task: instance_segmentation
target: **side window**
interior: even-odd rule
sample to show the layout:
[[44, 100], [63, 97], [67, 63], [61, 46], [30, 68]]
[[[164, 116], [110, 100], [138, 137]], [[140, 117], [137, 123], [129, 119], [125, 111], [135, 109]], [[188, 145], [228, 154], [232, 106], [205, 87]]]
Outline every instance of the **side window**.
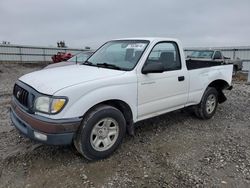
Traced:
[[157, 44], [156, 44], [149, 55], [147, 60], [146, 63], [157, 63], [161, 62], [163, 64], [164, 68], [166, 71], [177, 70], [181, 69], [181, 64], [180, 57], [178, 49], [177, 44], [173, 42], [162, 42]]
[[214, 57], [214, 59], [222, 59], [222, 55], [221, 52], [217, 51], [216, 50]]

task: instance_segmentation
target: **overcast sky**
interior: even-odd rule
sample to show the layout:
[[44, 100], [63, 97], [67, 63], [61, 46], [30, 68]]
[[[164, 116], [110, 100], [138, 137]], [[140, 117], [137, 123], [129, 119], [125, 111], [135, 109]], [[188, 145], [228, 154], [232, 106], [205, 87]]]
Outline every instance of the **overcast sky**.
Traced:
[[186, 47], [193, 46], [237, 46], [250, 45], [250, 0], [155, 0], [53, 0], [0, 0], [0, 41], [9, 41], [13, 44], [21, 44], [45, 46], [51, 45], [55, 46], [57, 41], [64, 40], [69, 47], [79, 47], [90, 46], [95, 48], [106, 41], [115, 38], [144, 36], [171, 37], [179, 38]]

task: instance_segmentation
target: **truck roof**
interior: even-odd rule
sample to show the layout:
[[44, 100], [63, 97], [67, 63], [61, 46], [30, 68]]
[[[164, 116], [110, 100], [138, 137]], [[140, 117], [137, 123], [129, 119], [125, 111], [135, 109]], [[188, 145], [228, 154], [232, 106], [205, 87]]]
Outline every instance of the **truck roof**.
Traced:
[[134, 38], [123, 38], [113, 39], [116, 40], [147, 40], [151, 42], [156, 41], [174, 41], [178, 42], [177, 41], [179, 42], [179, 40], [175, 38], [171, 38], [159, 37], [136, 37]]

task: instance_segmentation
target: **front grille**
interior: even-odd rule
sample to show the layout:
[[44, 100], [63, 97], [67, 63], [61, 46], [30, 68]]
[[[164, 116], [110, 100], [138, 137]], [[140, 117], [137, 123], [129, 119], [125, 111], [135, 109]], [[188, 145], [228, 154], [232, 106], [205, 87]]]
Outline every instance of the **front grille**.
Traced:
[[28, 107], [28, 100], [29, 92], [24, 89], [18, 85], [16, 84], [15, 84], [13, 92], [13, 94], [15, 97], [23, 106]]

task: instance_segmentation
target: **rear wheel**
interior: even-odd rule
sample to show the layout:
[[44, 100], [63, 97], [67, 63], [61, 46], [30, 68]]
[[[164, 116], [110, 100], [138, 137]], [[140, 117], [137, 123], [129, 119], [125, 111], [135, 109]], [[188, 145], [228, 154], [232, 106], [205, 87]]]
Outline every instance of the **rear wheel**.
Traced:
[[105, 105], [101, 105], [96, 107], [87, 114], [84, 119], [74, 141], [74, 143], [78, 151], [85, 157], [90, 160], [96, 160], [101, 159], [107, 157], [115, 151], [121, 143], [124, 136], [125, 135], [126, 125], [125, 119], [122, 113], [117, 109], [111, 106]]
[[208, 87], [205, 92], [200, 103], [198, 105], [194, 107], [194, 111], [196, 116], [201, 119], [208, 119], [212, 118], [216, 111], [218, 104], [218, 92], [215, 88], [211, 87]]

